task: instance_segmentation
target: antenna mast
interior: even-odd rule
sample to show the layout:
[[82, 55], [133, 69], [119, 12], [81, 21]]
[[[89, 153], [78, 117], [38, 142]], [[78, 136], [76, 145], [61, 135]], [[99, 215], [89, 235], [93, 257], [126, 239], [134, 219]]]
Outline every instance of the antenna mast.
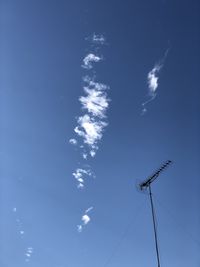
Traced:
[[157, 231], [156, 226], [155, 216], [155, 212], [152, 195], [151, 187], [151, 183], [155, 180], [157, 179], [161, 172], [163, 172], [172, 162], [170, 159], [163, 164], [162, 165], [156, 172], [144, 181], [138, 185], [141, 191], [146, 190], [148, 187], [149, 193], [151, 207], [152, 217], [153, 222], [154, 236], [155, 242], [156, 252], [158, 267], [160, 267], [160, 261], [158, 245]]

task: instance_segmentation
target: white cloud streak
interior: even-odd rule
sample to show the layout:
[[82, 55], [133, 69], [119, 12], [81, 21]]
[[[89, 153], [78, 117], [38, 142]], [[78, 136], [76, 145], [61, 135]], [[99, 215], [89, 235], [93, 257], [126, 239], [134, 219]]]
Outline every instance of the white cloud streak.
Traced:
[[93, 206], [89, 207], [85, 212], [86, 213], [88, 213], [94, 209]]
[[93, 63], [96, 63], [102, 60], [103, 59], [99, 56], [92, 53], [89, 53], [83, 60], [83, 62], [82, 67], [86, 69], [88, 69], [88, 70], [93, 68]]
[[152, 70], [148, 73], [147, 80], [148, 85], [149, 89], [149, 92], [150, 96], [154, 96], [157, 88], [158, 86], [158, 79], [159, 79], [158, 75], [162, 67], [162, 65], [156, 64]]
[[142, 114], [143, 115], [147, 112], [147, 108], [145, 106], [150, 102], [154, 100], [156, 96], [156, 92], [159, 84], [158, 83], [159, 78], [159, 74], [164, 65], [166, 58], [168, 54], [170, 48], [168, 48], [165, 52], [164, 56], [163, 57], [159, 62], [155, 64], [152, 70], [150, 71], [149, 72], [147, 76], [148, 94], [150, 98], [151, 99], [149, 99], [143, 103], [142, 104], [143, 107]]

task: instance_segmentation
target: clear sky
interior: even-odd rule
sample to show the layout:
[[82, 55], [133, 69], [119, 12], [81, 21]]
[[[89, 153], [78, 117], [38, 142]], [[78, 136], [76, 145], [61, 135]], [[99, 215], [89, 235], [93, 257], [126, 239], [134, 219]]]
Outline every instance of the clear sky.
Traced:
[[[199, 88], [200, 46], [199, 23], [200, 4], [198, 0], [128, 0], [122, 1], [68, 0], [2, 0], [0, 4], [1, 25], [0, 64], [0, 254], [0, 267], [152, 267], [156, 266], [156, 258], [150, 206], [148, 195], [138, 191], [137, 184], [148, 177], [166, 160], [170, 159], [174, 162], [152, 185], [158, 228], [159, 246], [161, 257], [161, 266], [180, 267], [200, 267], [200, 189], [199, 170], [200, 146], [199, 135], [200, 93]], [[98, 99], [103, 101], [98, 106], [87, 106], [91, 92], [100, 94]], [[94, 125], [100, 126], [98, 134], [94, 131]], [[95, 86], [100, 85], [105, 87], [91, 91]], [[93, 39], [103, 37], [102, 42]], [[86, 134], [86, 127], [90, 127], [90, 131]], [[84, 82], [86, 75], [90, 82]]]

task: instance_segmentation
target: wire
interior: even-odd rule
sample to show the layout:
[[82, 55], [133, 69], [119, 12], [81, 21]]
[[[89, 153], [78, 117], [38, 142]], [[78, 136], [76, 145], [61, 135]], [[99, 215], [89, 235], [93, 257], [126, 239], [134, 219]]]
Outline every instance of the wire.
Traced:
[[154, 194], [154, 198], [160, 206], [160, 207], [164, 209], [169, 216], [170, 216], [172, 220], [176, 222], [176, 225], [180, 227], [185, 232], [183, 233], [187, 233], [188, 237], [191, 237], [189, 238], [193, 241], [200, 247], [200, 241], [193, 237], [193, 235], [188, 231], [184, 225], [179, 223], [179, 222], [176, 221], [175, 217], [171, 212], [169, 209], [168, 207], [167, 209], [166, 205], [163, 205], [163, 204]]
[[[142, 211], [144, 206], [144, 202], [138, 207], [137, 211], [136, 216], [131, 216], [131, 217], [127, 225], [124, 229], [118, 241], [115, 245], [111, 253], [108, 258], [107, 258], [102, 266], [103, 267], [107, 267], [112, 260], [113, 258], [116, 254], [121, 244], [126, 237], [127, 234], [131, 226], [134, 226], [137, 221], [138, 218]], [[134, 224], [133, 222], [134, 219]]]

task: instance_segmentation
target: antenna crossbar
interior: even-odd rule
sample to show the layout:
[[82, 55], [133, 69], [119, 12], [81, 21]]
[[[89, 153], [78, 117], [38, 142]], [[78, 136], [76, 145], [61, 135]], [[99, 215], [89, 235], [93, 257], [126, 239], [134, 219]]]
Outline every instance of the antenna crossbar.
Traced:
[[149, 187], [150, 185], [160, 174], [162, 172], [168, 167], [168, 165], [172, 163], [172, 162], [173, 161], [169, 160], [167, 161], [163, 164], [162, 165], [156, 172], [139, 185], [141, 190], [143, 190], [145, 188]]

